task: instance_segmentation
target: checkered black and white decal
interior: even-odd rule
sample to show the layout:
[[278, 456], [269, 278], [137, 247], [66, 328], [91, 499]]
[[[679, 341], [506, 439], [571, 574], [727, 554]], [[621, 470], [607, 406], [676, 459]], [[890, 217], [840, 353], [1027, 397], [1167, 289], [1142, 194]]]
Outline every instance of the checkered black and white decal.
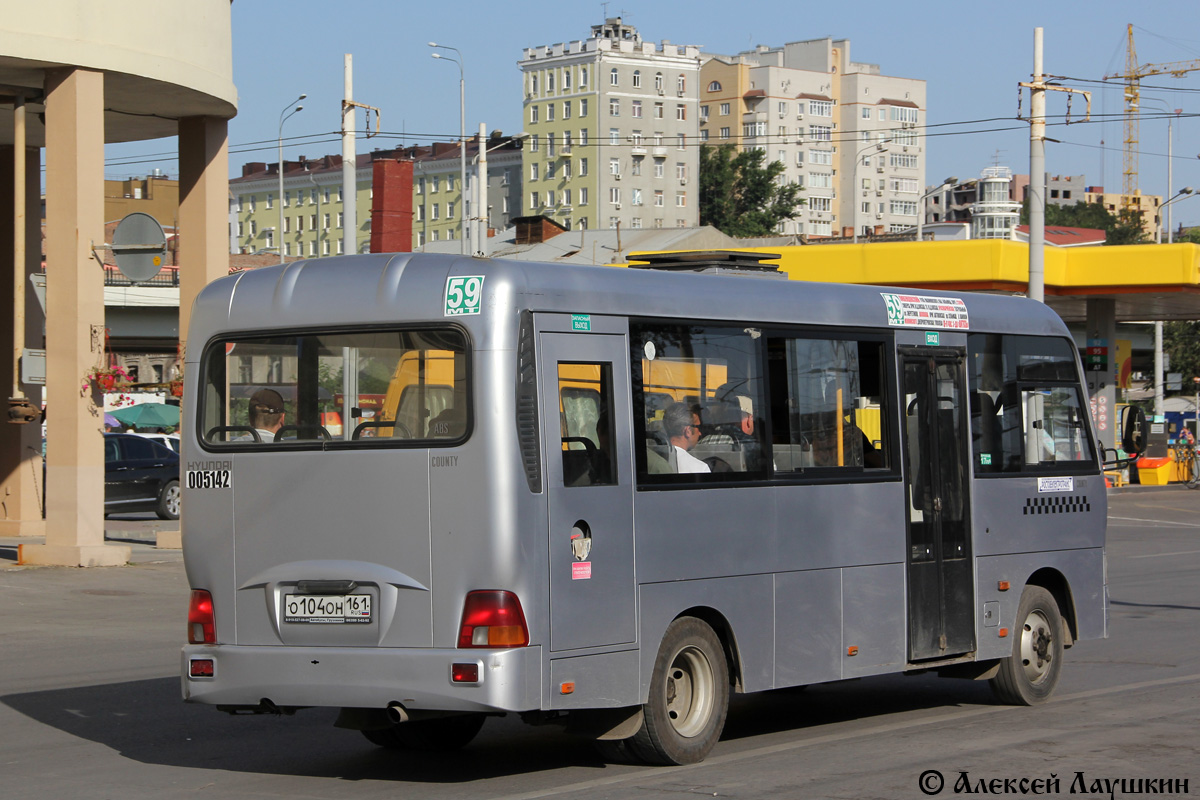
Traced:
[[1091, 510], [1087, 495], [1058, 495], [1056, 496], [1043, 496], [1027, 498], [1022, 513], [1026, 515], [1033, 515], [1075, 513], [1089, 512]]

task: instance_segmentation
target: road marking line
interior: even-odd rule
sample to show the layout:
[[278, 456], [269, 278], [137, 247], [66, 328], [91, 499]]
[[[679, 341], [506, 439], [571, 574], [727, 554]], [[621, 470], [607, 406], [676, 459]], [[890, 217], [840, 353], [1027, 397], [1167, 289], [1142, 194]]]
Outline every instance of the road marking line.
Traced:
[[1189, 551], [1179, 551], [1175, 552], [1126, 556], [1130, 559], [1139, 559], [1161, 557], [1167, 557], [1194, 554], [1200, 554], [1200, 550], [1191, 550]]
[[[617, 776], [596, 779], [524, 793], [499, 796], [492, 800], [532, 800], [594, 790], [598, 788], [641, 781], [654, 784], [659, 776], [672, 776], [677, 772], [724, 765], [766, 756], [867, 736], [897, 732], [932, 724], [943, 724], [982, 715], [1019, 710], [1019, 706], [985, 706], [937, 715], [916, 720], [908, 720], [874, 726], [868, 729], [828, 734], [800, 741], [771, 745], [708, 759], [700, 764], [672, 767], [653, 767]], [[1050, 704], [1084, 700], [1136, 690], [1196, 682], [1200, 682], [1200, 674], [1192, 674], [1078, 692], [1050, 699]]]
[[1191, 528], [1200, 528], [1200, 524], [1194, 523], [1175, 522], [1171, 521], [1120, 517], [1111, 516], [1107, 518], [1111, 521], [1116, 520], [1142, 523], [1146, 523], [1153, 527], [1162, 526], [1173, 526]]

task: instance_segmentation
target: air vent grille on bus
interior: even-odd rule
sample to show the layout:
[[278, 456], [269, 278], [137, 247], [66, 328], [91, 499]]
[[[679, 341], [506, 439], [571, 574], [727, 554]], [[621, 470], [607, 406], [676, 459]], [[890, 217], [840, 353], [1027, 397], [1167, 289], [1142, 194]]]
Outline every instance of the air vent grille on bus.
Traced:
[[521, 313], [517, 351], [518, 372], [517, 381], [516, 414], [518, 438], [522, 461], [530, 492], [540, 493], [542, 489], [537, 394], [537, 382], [532, 311], [525, 311]]

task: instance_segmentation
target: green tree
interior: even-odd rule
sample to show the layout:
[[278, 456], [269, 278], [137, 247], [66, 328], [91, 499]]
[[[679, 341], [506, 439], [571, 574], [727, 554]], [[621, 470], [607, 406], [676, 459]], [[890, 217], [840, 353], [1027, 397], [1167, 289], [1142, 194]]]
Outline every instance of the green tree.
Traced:
[[[1150, 241], [1142, 227], [1141, 214], [1131, 209], [1123, 209], [1117, 214], [1110, 213], [1101, 203], [1088, 203], [1080, 201], [1072, 205], [1047, 204], [1045, 212], [1045, 225], [1101, 229], [1106, 233], [1105, 245], [1138, 244]], [[1029, 224], [1028, 198], [1023, 205], [1021, 213], [1021, 224]]]
[[1192, 321], [1169, 321], [1164, 324], [1164, 352], [1169, 355], [1170, 371], [1181, 373], [1184, 385], [1184, 394], [1194, 391], [1191, 378], [1200, 376], [1200, 322]]
[[700, 187], [700, 224], [713, 226], [727, 235], [741, 238], [773, 235], [782, 221], [793, 218], [804, 201], [799, 195], [800, 187], [794, 184], [781, 184], [778, 179], [785, 169], [781, 162], [773, 161], [764, 166], [765, 152], [755, 148], [739, 151], [734, 145], [701, 146], [699, 167]]

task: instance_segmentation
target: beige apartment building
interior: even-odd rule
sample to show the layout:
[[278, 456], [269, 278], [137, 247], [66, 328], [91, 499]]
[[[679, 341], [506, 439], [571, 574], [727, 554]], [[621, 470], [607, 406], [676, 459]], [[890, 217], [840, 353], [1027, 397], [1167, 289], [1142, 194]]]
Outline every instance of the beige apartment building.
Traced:
[[925, 141], [922, 132], [926, 110], [924, 81], [883, 75], [878, 65], [852, 61], [849, 41], [826, 38], [788, 43], [780, 47], [761, 46], [732, 56], [706, 55], [701, 69], [699, 109], [700, 139], [710, 145], [728, 144], [765, 151], [768, 160], [785, 164], [784, 180], [801, 185], [806, 203], [797, 218], [783, 224], [779, 233], [817, 237], [866, 235], [900, 232], [916, 225], [925, 172]]
[[529, 135], [523, 153], [524, 205], [526, 214], [546, 216], [568, 229], [693, 227], [698, 225], [698, 89], [701, 55], [698, 46], [643, 42], [636, 28], [616, 17], [594, 26], [587, 40], [527, 48], [519, 62], [524, 81], [524, 131]]

